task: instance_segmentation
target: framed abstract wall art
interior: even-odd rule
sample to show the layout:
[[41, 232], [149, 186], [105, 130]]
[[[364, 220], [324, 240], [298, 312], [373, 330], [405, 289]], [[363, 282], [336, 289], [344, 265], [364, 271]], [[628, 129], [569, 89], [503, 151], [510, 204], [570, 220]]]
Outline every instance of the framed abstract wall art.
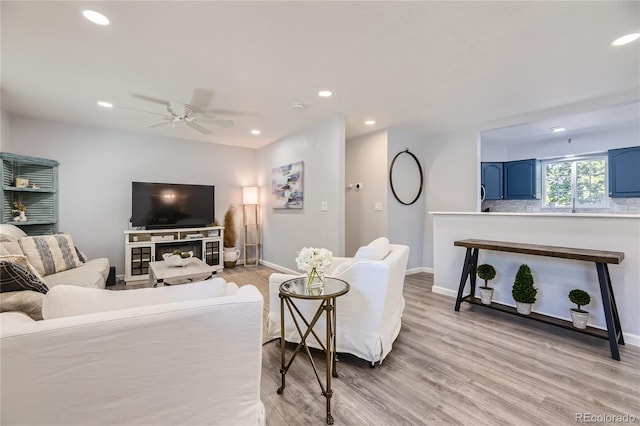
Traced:
[[303, 179], [304, 165], [302, 161], [277, 167], [272, 169], [272, 205], [273, 209], [303, 209]]

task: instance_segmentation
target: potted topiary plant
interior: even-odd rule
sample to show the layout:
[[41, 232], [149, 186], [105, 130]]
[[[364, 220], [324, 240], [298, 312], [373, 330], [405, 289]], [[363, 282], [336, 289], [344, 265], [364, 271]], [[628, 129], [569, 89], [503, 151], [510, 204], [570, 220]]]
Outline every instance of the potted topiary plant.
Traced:
[[591, 300], [590, 295], [586, 291], [579, 289], [574, 289], [569, 292], [568, 296], [571, 302], [572, 302], [578, 306], [577, 309], [573, 308], [570, 311], [574, 328], [585, 329], [587, 325], [589, 314], [589, 312], [581, 309], [581, 307], [589, 304]]
[[512, 290], [512, 294], [513, 298], [516, 302], [517, 312], [524, 315], [530, 315], [532, 305], [536, 300], [537, 289], [533, 286], [534, 282], [530, 268], [524, 264], [520, 266], [520, 267], [516, 275]]
[[240, 255], [240, 251], [236, 247], [237, 235], [234, 216], [235, 212], [235, 205], [230, 205], [224, 216], [223, 224], [224, 226], [223, 247], [223, 259], [225, 268], [234, 268]]
[[493, 279], [496, 275], [495, 269], [492, 265], [488, 264], [483, 264], [477, 267], [477, 276], [484, 280], [484, 286], [480, 287], [479, 290], [482, 304], [491, 304], [493, 291], [493, 288], [488, 287], [488, 281]]

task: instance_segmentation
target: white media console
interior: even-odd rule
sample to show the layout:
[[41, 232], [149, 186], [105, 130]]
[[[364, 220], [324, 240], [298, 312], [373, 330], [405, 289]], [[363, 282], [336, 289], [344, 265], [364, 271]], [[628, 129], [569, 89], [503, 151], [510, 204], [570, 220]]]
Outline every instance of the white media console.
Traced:
[[212, 267], [213, 273], [223, 269], [222, 249], [223, 243], [224, 227], [203, 227], [199, 228], [185, 228], [154, 230], [130, 230], [124, 231], [125, 241], [125, 275], [124, 279], [126, 283], [145, 280], [149, 280], [149, 262], [162, 259], [162, 253], [172, 252], [177, 249], [181, 251], [194, 251], [194, 256], [201, 259]]

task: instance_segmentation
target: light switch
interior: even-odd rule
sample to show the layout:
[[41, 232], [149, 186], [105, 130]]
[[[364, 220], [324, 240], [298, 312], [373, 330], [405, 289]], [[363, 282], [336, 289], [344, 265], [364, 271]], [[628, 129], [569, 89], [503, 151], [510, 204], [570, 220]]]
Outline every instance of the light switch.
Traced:
[[375, 202], [374, 205], [374, 210], [377, 211], [381, 211], [382, 209], [382, 203], [380, 202]]
[[322, 201], [321, 204], [321, 211], [327, 211], [328, 209], [328, 203], [326, 201]]

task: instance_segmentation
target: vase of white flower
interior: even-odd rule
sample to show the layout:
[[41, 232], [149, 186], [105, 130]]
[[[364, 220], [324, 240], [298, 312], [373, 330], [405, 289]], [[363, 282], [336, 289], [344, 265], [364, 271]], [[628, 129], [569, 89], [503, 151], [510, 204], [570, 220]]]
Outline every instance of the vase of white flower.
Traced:
[[297, 267], [301, 270], [307, 272], [307, 286], [310, 287], [322, 286], [324, 279], [324, 270], [331, 265], [333, 257], [331, 251], [323, 248], [304, 247], [304, 248], [300, 250], [296, 259]]

